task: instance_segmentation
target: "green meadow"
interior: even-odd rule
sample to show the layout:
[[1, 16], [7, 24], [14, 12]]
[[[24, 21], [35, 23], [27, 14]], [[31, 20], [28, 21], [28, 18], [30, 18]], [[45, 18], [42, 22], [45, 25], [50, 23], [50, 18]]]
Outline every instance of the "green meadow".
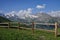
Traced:
[[[34, 35], [32, 32], [32, 30], [21, 29], [9, 28], [10, 29], [6, 28], [0, 28], [0, 40], [60, 40], [60, 37], [56, 37], [56, 39], [53, 32], [49, 32], [45, 31], [37, 30], [34, 31]], [[59, 30], [60, 30], [60, 29], [59, 28]]]

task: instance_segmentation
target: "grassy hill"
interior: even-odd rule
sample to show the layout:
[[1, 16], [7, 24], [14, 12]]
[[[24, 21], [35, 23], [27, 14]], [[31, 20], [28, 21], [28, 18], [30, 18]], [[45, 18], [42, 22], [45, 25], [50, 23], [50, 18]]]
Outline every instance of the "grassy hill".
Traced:
[[6, 18], [0, 16], [0, 22], [9, 22], [10, 20]]

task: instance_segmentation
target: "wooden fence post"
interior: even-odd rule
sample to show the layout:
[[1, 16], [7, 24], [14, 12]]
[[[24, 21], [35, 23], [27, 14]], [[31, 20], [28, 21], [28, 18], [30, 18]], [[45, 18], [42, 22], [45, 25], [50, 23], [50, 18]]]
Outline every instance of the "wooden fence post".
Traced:
[[57, 37], [57, 27], [58, 29], [57, 25], [58, 25], [56, 21], [55, 23], [55, 37]]
[[20, 22], [18, 22], [18, 29], [20, 29]]
[[32, 31], [34, 35], [34, 22], [32, 22]]
[[8, 22], [8, 30], [10, 26], [10, 22]]

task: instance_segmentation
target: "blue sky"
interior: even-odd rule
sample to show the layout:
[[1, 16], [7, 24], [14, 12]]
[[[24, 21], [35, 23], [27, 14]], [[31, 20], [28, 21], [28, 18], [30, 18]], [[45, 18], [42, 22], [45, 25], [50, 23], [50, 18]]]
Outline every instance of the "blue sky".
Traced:
[[[5, 13], [5, 12], [10, 12], [10, 11], [19, 11], [19, 10], [25, 10], [29, 8], [32, 8], [33, 10], [32, 10], [32, 13], [36, 13], [40, 11], [48, 12], [53, 10], [53, 11], [57, 11], [60, 10], [60, 0], [0, 0], [0, 11], [3, 11]], [[39, 5], [44, 8], [37, 8], [38, 5]], [[44, 5], [45, 5], [45, 6]], [[44, 6], [44, 7], [43, 7]]]

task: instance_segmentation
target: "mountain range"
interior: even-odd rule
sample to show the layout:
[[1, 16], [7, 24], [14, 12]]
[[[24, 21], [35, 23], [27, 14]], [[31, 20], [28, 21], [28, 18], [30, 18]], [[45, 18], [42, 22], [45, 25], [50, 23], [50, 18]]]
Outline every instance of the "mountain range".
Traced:
[[[13, 13], [14, 14], [4, 14], [0, 13], [0, 16], [1, 16], [8, 19], [12, 21], [23, 22], [33, 22], [31, 21], [38, 22], [60, 22], [60, 17], [55, 17], [50, 15], [50, 14], [45, 13], [41, 12], [43, 13], [37, 13], [33, 15], [32, 14], [27, 16], [28, 17], [24, 16], [24, 18], [22, 18], [19, 16]], [[0, 19], [1, 19], [2, 18], [0, 18]]]

